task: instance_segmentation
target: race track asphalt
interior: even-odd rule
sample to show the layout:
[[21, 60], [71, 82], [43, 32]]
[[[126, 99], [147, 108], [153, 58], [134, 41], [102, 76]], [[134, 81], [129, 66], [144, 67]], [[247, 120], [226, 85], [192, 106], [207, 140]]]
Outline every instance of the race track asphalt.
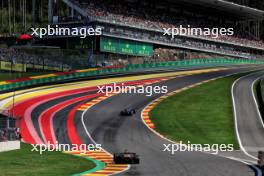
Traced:
[[[152, 132], [142, 123], [140, 115], [141, 110], [149, 103], [160, 96], [162, 94], [156, 94], [150, 97], [137, 94], [118, 94], [95, 105], [84, 113], [84, 123], [89, 133], [96, 143], [102, 144], [103, 148], [112, 153], [124, 151], [126, 149], [139, 154], [141, 161], [140, 165], [133, 166], [126, 172], [119, 174], [122, 175], [129, 176], [133, 175], [138, 176], [144, 175], [149, 176], [250, 176], [254, 175], [254, 171], [252, 170], [246, 165], [236, 161], [213, 155], [199, 152], [176, 152], [174, 156], [167, 152], [163, 152], [163, 144], [168, 144], [168, 141], [161, 138]], [[212, 73], [208, 73], [178, 78], [162, 82], [162, 85], [167, 85], [170, 92], [187, 86], [196, 83], [213, 78], [230, 74], [246, 70], [244, 69], [232, 69]], [[120, 111], [129, 107], [137, 109], [137, 113], [131, 117], [123, 117], [119, 115]], [[80, 120], [76, 121], [79, 134], [83, 140], [89, 142], [83, 126]], [[80, 112], [77, 116], [81, 116]]]
[[237, 120], [237, 128], [238, 134], [240, 138], [241, 144], [244, 148], [245, 152], [252, 158], [257, 158], [257, 152], [260, 150], [264, 150], [264, 127], [262, 118], [260, 115], [252, 93], [252, 85], [254, 81], [258, 79], [264, 75], [264, 71], [252, 74], [243, 77], [236, 81], [233, 87], [234, 101]]
[[[74, 125], [77, 133], [83, 143], [89, 144], [94, 141], [99, 144], [102, 144], [102, 147], [111, 153], [122, 152], [126, 149], [130, 151], [135, 152], [140, 155], [140, 165], [131, 166], [129, 170], [118, 175], [133, 176], [199, 176], [251, 176], [255, 175], [253, 170], [248, 166], [240, 162], [217, 156], [206, 153], [196, 152], [177, 152], [173, 155], [167, 152], [163, 152], [163, 144], [169, 144], [166, 140], [161, 138], [148, 129], [141, 120], [140, 111], [148, 104], [164, 94], [155, 94], [149, 97], [141, 94], [119, 94], [106, 99], [95, 105], [86, 111], [77, 111], [74, 115]], [[178, 77], [168, 80], [153, 85], [167, 85], [169, 92], [197, 83], [214, 78], [247, 71], [261, 68], [257, 67], [245, 67], [235, 66], [237, 67], [219, 71]], [[77, 101], [64, 107], [57, 108], [59, 110], [51, 117], [53, 130], [55, 133], [55, 137], [58, 142], [62, 144], [72, 143], [69, 137], [69, 131], [67, 123], [69, 112], [82, 101]], [[31, 114], [31, 118], [35, 129], [43, 141], [43, 135], [40, 129], [39, 117], [42, 112], [51, 108], [65, 101], [95, 93], [96, 92], [86, 92], [62, 97], [50, 100], [35, 107]], [[119, 115], [120, 111], [130, 107], [134, 108], [138, 111], [133, 117], [123, 117]], [[92, 100], [88, 98], [82, 102], [84, 102]], [[88, 130], [89, 134], [87, 134], [86, 129]]]

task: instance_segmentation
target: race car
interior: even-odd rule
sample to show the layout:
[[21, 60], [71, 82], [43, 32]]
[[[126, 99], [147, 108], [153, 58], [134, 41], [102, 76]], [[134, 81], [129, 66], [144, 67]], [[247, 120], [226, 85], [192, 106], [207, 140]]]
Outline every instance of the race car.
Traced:
[[136, 113], [136, 110], [134, 109], [125, 109], [121, 111], [120, 114], [122, 116], [131, 116]]
[[123, 153], [115, 153], [114, 156], [114, 163], [117, 164], [139, 164], [139, 157], [140, 156], [136, 155], [136, 153], [125, 152]]

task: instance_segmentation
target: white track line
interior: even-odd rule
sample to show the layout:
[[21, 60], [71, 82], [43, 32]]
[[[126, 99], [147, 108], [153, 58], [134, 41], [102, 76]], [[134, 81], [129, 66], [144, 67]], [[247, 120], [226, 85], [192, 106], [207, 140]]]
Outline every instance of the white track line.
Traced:
[[[95, 105], [97, 104], [94, 104], [84, 111], [83, 112], [81, 116], [81, 118], [82, 124], [85, 130], [86, 135], [89, 137], [94, 144], [97, 144], [95, 140], [93, 139], [88, 130], [84, 122], [84, 116], [89, 109], [90, 111], [90, 107], [91, 108]], [[171, 140], [164, 137], [160, 134], [154, 130], [148, 127], [144, 121], [142, 120], [145, 125], [154, 133], [164, 139], [170, 142], [175, 143], [177, 142]], [[259, 69], [253, 69], [253, 70], [242, 72], [231, 74], [224, 76], [216, 77], [216, 79], [222, 78], [238, 74], [245, 73], [258, 70]], [[141, 118], [143, 117], [143, 113], [142, 115], [144, 109], [148, 106], [156, 100], [154, 100], [148, 104], [141, 112]], [[131, 166], [129, 165], [126, 169], [118, 173], [121, 173], [125, 172], [130, 169]], [[111, 153], [106, 150], [104, 151], [108, 153], [110, 154]], [[259, 168], [256, 168], [256, 171], [259, 173], [259, 170], [257, 170]], [[251, 166], [254, 168], [256, 166], [250, 165]], [[111, 175], [114, 175], [119, 174], [117, 173], [113, 174]], [[221, 157], [227, 158], [228, 157], [220, 156]], [[247, 163], [240, 161], [245, 164]], [[255, 176], [262, 176], [258, 174], [258, 175]], [[115, 96], [114, 94], [113, 96]], [[102, 101], [104, 101], [103, 99]], [[230, 159], [229, 157], [228, 159]], [[237, 159], [236, 161], [238, 161]], [[247, 165], [249, 165], [248, 163]], [[261, 171], [260, 172], [261, 174]]]
[[[165, 137], [153, 129], [148, 126], [143, 119], [143, 113], [144, 109], [148, 107], [150, 105], [155, 101], [160, 98], [160, 97], [156, 99], [149, 103], [148, 104], [141, 112], [141, 119], [142, 121], [148, 129], [154, 133], [161, 138], [169, 142], [176, 144], [178, 144], [177, 142], [169, 139]], [[220, 157], [229, 159], [241, 162], [242, 163], [251, 166], [256, 172], [256, 176], [262, 176], [262, 172], [259, 168], [252, 164], [250, 164], [240, 159], [237, 159], [232, 157], [228, 157], [220, 155], [216, 155], [219, 156]], [[224, 76], [220, 76], [213, 79], [218, 79], [227, 77], [239, 74], [246, 73], [254, 71], [258, 71], [260, 69], [253, 69], [253, 70], [242, 72], [231, 74], [229, 74]], [[242, 78], [242, 77], [238, 79], [233, 83], [231, 92], [232, 94], [233, 106], [233, 110], [235, 105], [234, 103], [233, 88], [235, 83]], [[243, 151], [247, 156], [252, 156], [248, 154], [242, 145], [240, 139], [239, 134], [238, 136], [237, 134], [238, 139], [240, 142], [239, 144]], [[214, 155], [216, 154], [214, 154], [207, 152], [202, 152], [205, 153]], [[257, 73], [255, 72], [248, 75], [245, 76], [247, 76]], [[236, 127], [237, 130], [237, 122], [236, 122], [235, 123]], [[252, 157], [255, 159], [257, 159], [254, 156]], [[236, 116], [236, 115], [235, 116], [235, 122], [236, 121]], [[235, 111], [234, 110], [234, 114], [236, 114]], [[244, 75], [243, 77], [245, 77]], [[236, 133], [238, 134], [238, 132]]]
[[254, 92], [254, 86], [257, 81], [262, 77], [264, 76], [261, 76], [259, 77], [253, 81], [253, 83], [251, 85], [251, 90], [252, 96], [254, 100], [257, 113], [258, 113], [258, 116], [263, 127], [264, 129], [264, 123], [261, 115], [259, 109], [258, 105]]
[[[95, 140], [93, 139], [86, 126], [84, 122], [84, 116], [88, 110], [97, 104], [97, 103], [95, 104], [94, 104], [88, 108], [84, 111], [82, 113], [81, 118], [82, 124], [85, 130], [85, 132], [89, 138], [95, 145], [97, 144]], [[117, 173], [116, 173], [110, 175], [114, 175], [119, 174], [125, 172], [130, 169], [131, 166], [129, 164], [128, 167], [122, 171]], [[103, 150], [110, 155], [112, 155], [111, 153], [104, 149]], [[103, 100], [99, 102], [98, 103], [99, 103], [103, 101], [105, 100]], [[114, 96], [116, 95], [111, 95]]]
[[[262, 172], [260, 168], [259, 168], [253, 164], [248, 163], [248, 161], [242, 160], [238, 158], [232, 158], [234, 157], [228, 159], [230, 159], [235, 160], [239, 162], [243, 163], [253, 168], [254, 171], [255, 169], [255, 176], [262, 176]], [[226, 158], [228, 158], [227, 156]]]
[[[256, 159], [254, 160], [258, 160], [259, 159], [254, 156], [248, 153], [244, 147], [241, 140], [239, 133], [237, 119], [236, 105], [234, 95], [234, 88], [237, 83], [237, 82], [246, 77], [250, 76], [257, 73], [254, 73], [256, 72], [252, 73], [248, 75], [243, 76], [236, 80], [232, 85], [231, 94], [232, 94], [233, 110], [235, 121], [235, 126], [237, 138], [241, 149], [244, 153], [246, 155], [251, 158]], [[251, 85], [251, 89], [252, 91], [252, 87]], [[256, 104], [256, 99], [255, 102]], [[259, 79], [258, 77], [257, 79]]]

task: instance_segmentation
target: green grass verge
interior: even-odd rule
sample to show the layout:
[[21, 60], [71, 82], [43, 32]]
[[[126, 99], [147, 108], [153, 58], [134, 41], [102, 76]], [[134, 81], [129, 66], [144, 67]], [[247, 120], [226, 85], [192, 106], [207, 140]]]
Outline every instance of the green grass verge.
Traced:
[[95, 167], [95, 164], [87, 159], [67, 154], [64, 154], [60, 152], [46, 152], [41, 155], [37, 152], [31, 152], [32, 146], [27, 144], [22, 144], [21, 149], [19, 150], [12, 151], [0, 153], [0, 176], [16, 176], [20, 175], [25, 176], [38, 176], [42, 175], [49, 176], [68, 176], [86, 171]]
[[156, 130], [168, 138], [177, 141], [183, 141], [185, 144], [189, 141], [194, 144], [233, 144], [235, 149], [239, 149], [239, 148], [234, 127], [234, 120], [232, 108], [231, 87], [235, 80], [244, 74], [238, 75], [220, 79], [200, 85], [172, 96], [164, 100], [151, 111], [150, 116], [156, 127]]

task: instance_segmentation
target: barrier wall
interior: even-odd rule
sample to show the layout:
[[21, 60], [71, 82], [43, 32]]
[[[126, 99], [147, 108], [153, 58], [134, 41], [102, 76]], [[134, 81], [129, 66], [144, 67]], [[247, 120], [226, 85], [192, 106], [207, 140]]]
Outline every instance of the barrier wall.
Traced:
[[20, 149], [20, 141], [7, 141], [5, 142], [0, 142], [0, 152], [2, 152], [14, 150]]
[[81, 78], [93, 76], [97, 76], [111, 74], [131, 72], [134, 71], [134, 72], [138, 71], [154, 69], [167, 69], [171, 68], [175, 69], [180, 68], [186, 68], [202, 66], [203, 67], [212, 67], [229, 65], [250, 64], [264, 64], [264, 61], [253, 60], [235, 59], [227, 59], [215, 58], [213, 59], [202, 59], [186, 60], [180, 61], [160, 62], [154, 63], [138, 64], [128, 65], [124, 67], [102, 68], [79, 70], [68, 72], [63, 72], [46, 75], [23, 78], [12, 80], [0, 82], [0, 91], [7, 90], [11, 90], [16, 88], [20, 88], [30, 86], [52, 82], [59, 81], [64, 81], [62, 80]]

